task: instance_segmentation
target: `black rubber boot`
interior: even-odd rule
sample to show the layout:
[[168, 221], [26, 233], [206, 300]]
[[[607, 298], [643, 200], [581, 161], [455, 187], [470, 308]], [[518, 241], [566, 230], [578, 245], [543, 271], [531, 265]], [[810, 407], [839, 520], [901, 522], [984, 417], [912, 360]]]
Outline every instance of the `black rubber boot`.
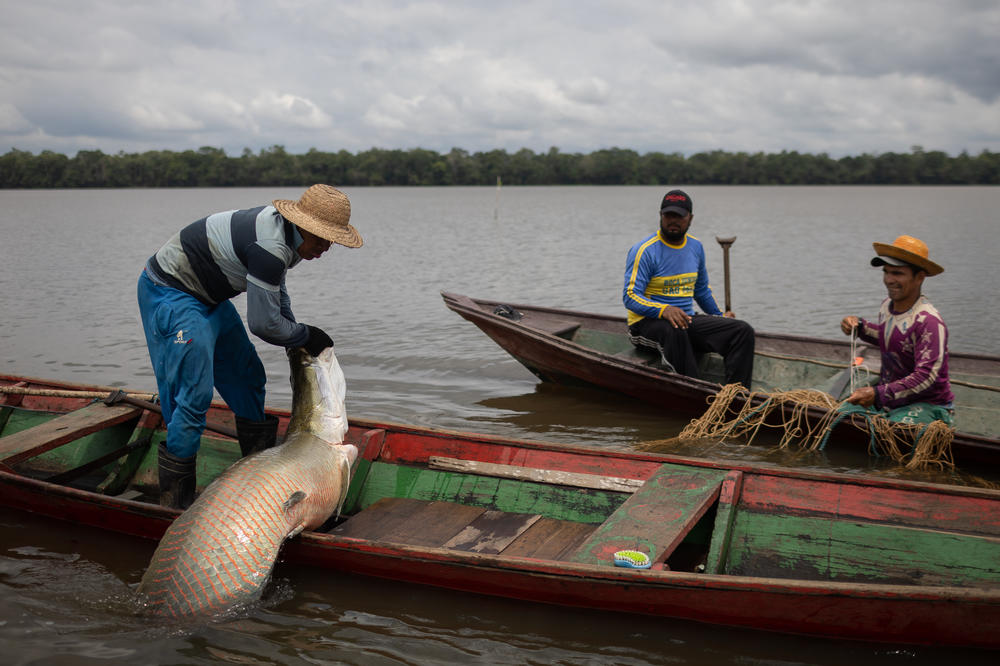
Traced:
[[263, 421], [256, 422], [236, 416], [235, 421], [237, 434], [242, 456], [245, 457], [276, 445], [278, 418], [273, 415], [266, 415]]
[[172, 454], [167, 450], [165, 442], [160, 442], [158, 449], [158, 476], [160, 492], [160, 505], [172, 508], [184, 510], [193, 503], [196, 489], [196, 456], [185, 458], [178, 457]]

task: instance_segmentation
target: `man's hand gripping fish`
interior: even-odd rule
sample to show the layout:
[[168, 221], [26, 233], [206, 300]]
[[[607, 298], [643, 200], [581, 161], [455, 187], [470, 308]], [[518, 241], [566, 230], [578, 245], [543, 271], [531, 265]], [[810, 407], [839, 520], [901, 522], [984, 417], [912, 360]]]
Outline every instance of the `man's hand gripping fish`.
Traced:
[[283, 542], [301, 531], [317, 527], [341, 509], [348, 490], [351, 468], [358, 454], [356, 446], [342, 443], [348, 427], [345, 409], [346, 380], [331, 346], [314, 358], [302, 349], [289, 350], [293, 396], [293, 407], [284, 443], [237, 461], [217, 478], [171, 526], [162, 539], [138, 588], [149, 612], [157, 615], [179, 617], [197, 614], [213, 614], [259, 597], [269, 577]]

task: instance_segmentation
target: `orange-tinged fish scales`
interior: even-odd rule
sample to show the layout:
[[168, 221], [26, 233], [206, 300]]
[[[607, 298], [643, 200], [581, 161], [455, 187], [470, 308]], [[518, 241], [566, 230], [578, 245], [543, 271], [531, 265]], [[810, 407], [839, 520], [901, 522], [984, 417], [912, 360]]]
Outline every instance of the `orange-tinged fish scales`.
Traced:
[[[301, 529], [319, 526], [339, 508], [346, 494], [351, 466], [358, 452], [353, 446], [341, 444], [346, 427], [342, 389], [334, 396], [340, 403], [329, 401], [329, 386], [343, 385], [343, 375], [330, 349], [315, 360], [300, 350], [289, 354], [293, 378], [293, 411], [285, 443], [236, 462], [213, 482], [186, 512], [176, 519], [162, 539], [139, 586], [149, 612], [157, 615], [179, 617], [220, 611], [239, 603], [252, 601], [263, 591], [283, 542]], [[344, 426], [335, 436], [327, 432], [315, 433], [313, 416], [316, 409], [338, 410]], [[295, 493], [302, 493], [303, 499], [285, 506]]]

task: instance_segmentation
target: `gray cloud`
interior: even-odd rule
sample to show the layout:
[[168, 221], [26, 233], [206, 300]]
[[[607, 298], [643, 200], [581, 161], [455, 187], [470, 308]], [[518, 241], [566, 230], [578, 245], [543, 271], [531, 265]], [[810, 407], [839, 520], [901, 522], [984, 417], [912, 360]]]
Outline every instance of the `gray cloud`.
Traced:
[[709, 1], [698, 4], [659, 1], [490, 3], [389, 1], [330, 3], [319, 0], [215, 0], [144, 3], [114, 0], [40, 0], [8, 7], [0, 31], [0, 149], [67, 151], [98, 148], [108, 152], [221, 147], [232, 153], [279, 144], [291, 151], [390, 148], [548, 150], [586, 152], [612, 146], [683, 153], [712, 150], [827, 152], [836, 155], [908, 150], [912, 144], [950, 152], [1000, 149], [1000, 7], [995, 2]]

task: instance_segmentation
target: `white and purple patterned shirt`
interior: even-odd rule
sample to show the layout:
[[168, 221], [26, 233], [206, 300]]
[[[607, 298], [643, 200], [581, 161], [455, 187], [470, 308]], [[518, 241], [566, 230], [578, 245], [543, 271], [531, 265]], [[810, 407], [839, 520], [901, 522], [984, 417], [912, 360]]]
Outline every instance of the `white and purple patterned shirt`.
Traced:
[[880, 383], [875, 387], [877, 407], [895, 408], [918, 402], [950, 406], [954, 400], [948, 373], [947, 327], [936, 309], [924, 296], [920, 296], [914, 305], [905, 312], [897, 313], [892, 310], [890, 298], [882, 303], [877, 324], [860, 318], [859, 337], [864, 341], [878, 346], [881, 352], [881, 364]]

